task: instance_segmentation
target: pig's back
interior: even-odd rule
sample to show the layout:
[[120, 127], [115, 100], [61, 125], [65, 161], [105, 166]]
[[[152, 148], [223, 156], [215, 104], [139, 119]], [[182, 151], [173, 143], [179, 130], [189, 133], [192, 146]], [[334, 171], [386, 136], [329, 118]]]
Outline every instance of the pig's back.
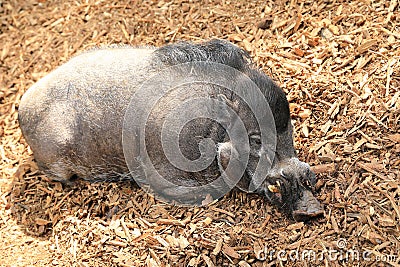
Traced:
[[23, 135], [32, 149], [39, 164], [43, 163], [60, 162], [63, 157], [66, 165], [87, 167], [79, 171], [74, 169], [75, 173], [80, 172], [80, 176], [91, 176], [86, 172], [95, 170], [99, 167], [112, 170], [115, 164], [115, 173], [125, 168], [121, 140], [123, 117], [132, 95], [142, 82], [149, 78], [154, 71], [151, 66], [151, 55], [154, 50], [149, 48], [112, 47], [87, 51], [73, 58], [50, 73], [28, 89], [21, 100], [19, 108], [19, 120]]
[[128, 93], [132, 94], [134, 89], [144, 80], [148, 78], [149, 74], [149, 66], [150, 56], [154, 49], [147, 48], [134, 48], [126, 46], [122, 47], [114, 47], [90, 50], [74, 57], [66, 63], [57, 68], [28, 89], [21, 99], [20, 108], [20, 113], [24, 113], [25, 109], [33, 109], [37, 111], [45, 109], [56, 101], [66, 101], [83, 105], [75, 108], [84, 109], [88, 109], [95, 108], [91, 105], [100, 103], [107, 104], [103, 101], [108, 101], [111, 107], [116, 100], [125, 101]]

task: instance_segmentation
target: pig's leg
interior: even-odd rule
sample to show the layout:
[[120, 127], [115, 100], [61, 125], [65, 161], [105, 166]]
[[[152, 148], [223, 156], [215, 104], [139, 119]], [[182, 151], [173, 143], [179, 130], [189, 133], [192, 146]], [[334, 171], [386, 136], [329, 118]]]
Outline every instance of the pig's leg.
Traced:
[[69, 152], [67, 148], [64, 144], [57, 143], [54, 139], [47, 135], [46, 138], [46, 142], [42, 144], [34, 149], [34, 156], [37, 163], [40, 169], [52, 180], [61, 182], [65, 184], [69, 184], [72, 182], [71, 178], [76, 174], [73, 169], [73, 164], [67, 160]]
[[45, 163], [38, 161], [37, 160], [38, 165], [41, 169], [51, 180], [61, 182], [65, 184], [69, 184], [73, 183], [71, 178], [76, 174], [71, 170], [70, 169], [69, 164], [66, 163], [61, 160], [60, 161], [56, 161], [51, 163]]
[[[149, 193], [154, 194], [163, 200], [167, 202], [185, 206], [190, 205], [203, 205], [222, 196], [225, 192], [227, 185], [221, 185], [215, 186], [215, 184], [205, 186], [198, 183], [197, 178], [190, 176], [182, 177], [181, 173], [170, 170], [169, 172], [162, 174], [166, 177], [174, 179], [174, 181], [168, 181], [163, 178], [157, 173], [147, 173], [147, 175], [145, 183], [150, 185]], [[163, 169], [164, 171], [172, 166], [164, 166]]]
[[[66, 104], [54, 102], [52, 104], [42, 116], [35, 115], [35, 117], [31, 117], [31, 114], [36, 114], [33, 112], [22, 114], [22, 120], [26, 125], [24, 135], [34, 152], [34, 156], [37, 163], [43, 172], [53, 180], [65, 183], [69, 183], [71, 177], [75, 174], [73, 170], [73, 164], [69, 161], [71, 150], [72, 152], [71, 145], [74, 141], [75, 132], [74, 131], [75, 118], [73, 115], [72, 109]], [[66, 110], [71, 112], [69, 114], [65, 114]]]

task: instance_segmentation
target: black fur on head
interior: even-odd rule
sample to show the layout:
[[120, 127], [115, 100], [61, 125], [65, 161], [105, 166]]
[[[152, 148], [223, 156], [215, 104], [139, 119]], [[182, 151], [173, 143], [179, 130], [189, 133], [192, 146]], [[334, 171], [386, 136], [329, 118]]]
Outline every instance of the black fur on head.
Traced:
[[217, 39], [214, 39], [203, 43], [197, 44], [186, 42], [181, 42], [169, 45], [159, 48], [154, 52], [157, 59], [161, 60], [164, 64], [171, 65], [175, 65], [188, 62], [203, 61], [220, 63], [234, 68], [240, 71], [244, 71], [247, 70], [252, 62], [248, 53], [236, 46], [226, 41]]

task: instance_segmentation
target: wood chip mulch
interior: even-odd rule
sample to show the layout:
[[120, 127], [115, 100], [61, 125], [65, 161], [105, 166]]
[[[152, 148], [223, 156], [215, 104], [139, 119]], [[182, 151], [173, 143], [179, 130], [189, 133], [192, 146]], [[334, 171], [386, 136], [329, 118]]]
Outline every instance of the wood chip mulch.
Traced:
[[[286, 1], [196, 1], [188, 0], [162, 1], [91, 1], [0, 0], [0, 266], [277, 266], [399, 266], [400, 262], [400, 62], [400, 16], [398, 0], [384, 1], [367, 0], [353, 1], [296, 0]], [[286, 218], [260, 196], [234, 191], [208, 207], [192, 208], [173, 207], [155, 200], [130, 183], [103, 183], [91, 184], [81, 181], [71, 188], [52, 182], [38, 171], [29, 148], [23, 138], [17, 122], [18, 106], [22, 95], [32, 84], [78, 52], [95, 46], [116, 43], [159, 46], [181, 40], [199, 41], [213, 37], [229, 40], [250, 52], [257, 64], [288, 93], [295, 132], [294, 138], [300, 159], [309, 163], [318, 175], [317, 197], [325, 206], [325, 217], [305, 223], [296, 223]]]

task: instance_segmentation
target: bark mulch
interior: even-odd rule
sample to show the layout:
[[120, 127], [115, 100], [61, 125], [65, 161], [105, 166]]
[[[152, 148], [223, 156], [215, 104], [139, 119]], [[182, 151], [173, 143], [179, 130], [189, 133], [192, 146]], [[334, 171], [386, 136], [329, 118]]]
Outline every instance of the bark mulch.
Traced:
[[[399, 266], [400, 262], [400, 135], [399, 131], [400, 105], [400, 14], [398, 0], [384, 1], [367, 0], [357, 1], [292, 0], [288, 1], [194, 1], [190, 0], [160, 1], [92, 1], [0, 0], [0, 266]], [[23, 94], [32, 84], [78, 52], [100, 45], [111, 44], [151, 45], [158, 46], [182, 40], [199, 41], [214, 37], [229, 40], [250, 52], [256, 63], [284, 89], [289, 99], [295, 133], [294, 138], [300, 159], [309, 163], [317, 174], [317, 197], [325, 206], [325, 216], [306, 223], [297, 223], [289, 220], [259, 196], [235, 191], [206, 207], [184, 208], [161, 203], [129, 183], [89, 183], [81, 181], [71, 188], [51, 181], [37, 170], [31, 151], [21, 134], [17, 121], [19, 100]]]

